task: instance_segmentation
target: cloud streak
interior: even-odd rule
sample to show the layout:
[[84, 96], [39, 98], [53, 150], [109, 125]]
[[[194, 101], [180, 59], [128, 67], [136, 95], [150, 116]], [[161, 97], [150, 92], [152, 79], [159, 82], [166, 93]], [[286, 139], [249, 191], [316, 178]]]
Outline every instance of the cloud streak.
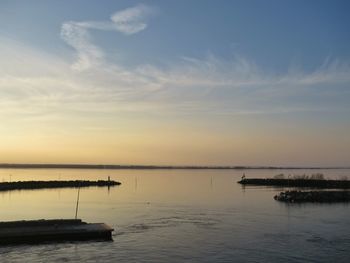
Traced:
[[141, 5], [114, 13], [109, 21], [72, 21], [63, 23], [61, 30], [61, 38], [77, 52], [77, 59], [73, 65], [58, 57], [26, 47], [5, 39], [0, 39], [0, 118], [24, 120], [44, 118], [49, 121], [53, 119], [88, 118], [92, 116], [99, 118], [113, 118], [117, 113], [163, 115], [257, 115], [279, 113], [284, 114], [292, 112], [298, 113], [308, 111], [349, 111], [348, 102], [350, 98], [350, 67], [348, 63], [327, 59], [324, 64], [309, 73], [302, 70], [282, 73], [270, 73], [242, 56], [236, 55], [227, 60], [210, 55], [203, 59], [183, 57], [175, 62], [170, 62], [166, 68], [149, 64], [137, 66], [131, 69], [119, 64], [111, 64], [104, 62], [105, 55], [102, 49], [93, 43], [92, 30], [104, 30], [118, 32], [127, 35], [135, 34], [147, 28], [146, 18], [154, 13], [154, 9]]
[[[133, 69], [126, 69], [119, 65], [104, 64], [86, 71], [78, 72], [71, 70], [68, 62], [63, 61], [59, 58], [9, 42], [1, 41], [0, 48], [0, 56], [4, 59], [0, 60], [0, 116], [23, 116], [15, 119], [36, 118], [42, 115], [49, 120], [50, 116], [56, 118], [83, 118], [102, 115], [113, 118], [115, 114], [122, 113], [168, 115], [195, 115], [199, 114], [232, 115], [254, 115], [308, 111], [349, 110], [347, 103], [350, 98], [350, 68], [348, 64], [335, 61], [328, 62], [312, 72], [277, 74], [268, 73], [243, 57], [236, 57], [229, 61], [225, 61], [212, 56], [203, 59], [185, 58], [165, 69], [151, 65], [141, 65]], [[31, 66], [27, 67], [23, 62], [23, 56]]]
[[147, 24], [143, 21], [156, 11], [150, 7], [143, 5], [137, 5], [137, 6], [126, 9], [115, 13], [111, 16], [110, 21], [86, 21], [80, 22], [70, 21], [63, 24], [61, 28], [61, 37], [65, 42], [76, 50], [77, 54], [77, 60], [72, 66], [73, 70], [82, 71], [98, 65], [103, 61], [104, 53], [101, 49], [92, 43], [92, 38], [90, 32], [92, 30], [117, 31], [126, 35], [130, 35], [135, 34], [147, 28]]
[[134, 34], [139, 32], [143, 30], [147, 27], [147, 24], [142, 20], [146, 17], [154, 13], [154, 9], [144, 5], [138, 5], [138, 6], [126, 9], [122, 11], [118, 12], [117, 12], [111, 16], [111, 20], [113, 21], [114, 25], [113, 25], [116, 30], [128, 35]]
[[81, 26], [74, 22], [67, 22], [62, 25], [61, 34], [62, 39], [69, 45], [74, 48], [77, 52], [77, 58], [76, 62], [72, 66], [72, 68], [79, 71], [85, 70], [99, 64], [104, 55], [103, 51], [95, 45], [91, 43], [91, 37], [88, 29]]

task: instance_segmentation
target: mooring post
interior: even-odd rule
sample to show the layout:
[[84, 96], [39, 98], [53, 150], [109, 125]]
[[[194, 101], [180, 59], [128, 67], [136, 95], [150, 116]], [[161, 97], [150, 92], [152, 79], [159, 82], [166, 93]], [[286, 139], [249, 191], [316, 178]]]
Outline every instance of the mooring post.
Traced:
[[290, 173], [288, 176], [288, 188], [290, 188]]
[[78, 210], [79, 202], [80, 190], [80, 186], [78, 189], [77, 201], [76, 204], [75, 219], [77, 219]]

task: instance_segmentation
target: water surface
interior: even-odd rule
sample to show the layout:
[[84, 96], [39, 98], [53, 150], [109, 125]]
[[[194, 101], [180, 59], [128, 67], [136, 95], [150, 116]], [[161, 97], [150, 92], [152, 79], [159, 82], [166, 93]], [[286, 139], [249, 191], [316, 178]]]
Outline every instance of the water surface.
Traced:
[[[292, 205], [276, 202], [272, 197], [282, 189], [267, 187], [243, 187], [236, 183], [244, 172], [247, 177], [270, 177], [278, 173], [293, 174], [308, 174], [322, 172], [327, 177], [337, 179], [342, 176], [350, 174], [350, 170], [207, 170], [81, 170], [59, 169], [0, 169], [0, 181], [35, 180], [73, 180], [77, 179], [92, 180], [109, 178], [122, 182], [121, 186], [109, 188], [82, 188], [80, 194], [79, 217], [88, 222], [105, 222], [116, 229], [113, 235], [114, 242], [80, 242], [52, 244], [12, 246], [0, 247], [0, 262], [7, 262], [245, 262], [347, 262], [350, 257], [350, 206], [346, 204], [312, 204]], [[76, 189], [45, 189], [0, 192], [0, 221], [31, 219], [72, 218], [75, 213]]]

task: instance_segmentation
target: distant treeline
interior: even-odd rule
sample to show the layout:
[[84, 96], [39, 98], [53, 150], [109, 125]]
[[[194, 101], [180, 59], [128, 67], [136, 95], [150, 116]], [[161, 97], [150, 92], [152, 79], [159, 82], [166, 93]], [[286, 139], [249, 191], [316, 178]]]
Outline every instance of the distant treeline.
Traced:
[[0, 163], [0, 168], [5, 168], [28, 169], [231, 169], [238, 170], [261, 169], [322, 169], [350, 169], [350, 167], [293, 167], [263, 166], [166, 166], [144, 165], [115, 165], [107, 164], [109, 165], [99, 164], [20, 164]]

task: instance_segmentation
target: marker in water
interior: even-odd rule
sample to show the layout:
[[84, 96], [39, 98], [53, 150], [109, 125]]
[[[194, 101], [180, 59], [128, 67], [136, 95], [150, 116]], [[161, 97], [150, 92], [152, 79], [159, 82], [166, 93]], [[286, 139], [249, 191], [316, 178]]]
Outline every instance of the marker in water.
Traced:
[[77, 219], [78, 209], [79, 204], [80, 190], [80, 186], [78, 189], [77, 201], [76, 204], [75, 219]]

